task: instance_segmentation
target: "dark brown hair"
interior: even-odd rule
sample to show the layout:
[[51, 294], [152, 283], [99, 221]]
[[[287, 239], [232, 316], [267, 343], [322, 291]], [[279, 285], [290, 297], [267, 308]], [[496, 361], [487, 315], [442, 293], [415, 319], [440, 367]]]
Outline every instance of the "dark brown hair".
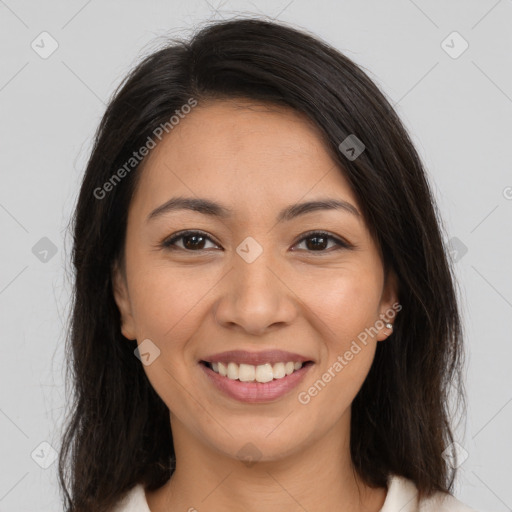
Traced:
[[[378, 343], [373, 366], [352, 404], [351, 453], [355, 469], [368, 485], [385, 487], [388, 474], [401, 475], [415, 482], [421, 498], [439, 490], [451, 492], [456, 472], [443, 456], [443, 451], [454, 441], [448, 400], [453, 389], [458, 404], [465, 402], [462, 374], [462, 329], [458, 310], [455, 279], [442, 233], [442, 224], [422, 163], [405, 129], [390, 104], [362, 68], [318, 38], [276, 22], [254, 19], [237, 19], [207, 24], [188, 41], [172, 41], [143, 59], [117, 89], [99, 125], [73, 217], [73, 304], [67, 348], [69, 381], [73, 386], [72, 408], [67, 419], [59, 462], [59, 478], [67, 512], [108, 511], [134, 484], [141, 483], [153, 491], [170, 479], [175, 463], [168, 408], [153, 389], [134, 351], [136, 343], [121, 336], [120, 316], [112, 295], [112, 269], [123, 253], [128, 209], [141, 167], [136, 166], [99, 199], [97, 192], [173, 113], [194, 97], [198, 102], [239, 97], [277, 105], [286, 105], [303, 114], [320, 129], [326, 144], [355, 193], [366, 222], [381, 251], [385, 267], [397, 274], [402, 311], [397, 315], [393, 333], [385, 343]], [[365, 144], [365, 150], [354, 160], [347, 158], [337, 147], [352, 133]]]

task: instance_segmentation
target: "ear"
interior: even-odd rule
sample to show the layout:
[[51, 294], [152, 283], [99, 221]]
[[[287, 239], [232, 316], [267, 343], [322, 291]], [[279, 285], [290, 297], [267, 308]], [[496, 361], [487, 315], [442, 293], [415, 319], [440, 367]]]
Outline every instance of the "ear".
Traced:
[[131, 306], [125, 274], [118, 261], [116, 261], [112, 271], [112, 285], [114, 298], [120, 312], [121, 320], [121, 324], [120, 328], [123, 336], [131, 340], [136, 340], [135, 329], [135, 324], [132, 312]]
[[[401, 308], [399, 304], [398, 289], [398, 279], [394, 270], [391, 269], [386, 273], [384, 286], [380, 305], [379, 318], [385, 324], [389, 323], [393, 325], [397, 315]], [[388, 338], [393, 332], [393, 330], [385, 326], [378, 330], [377, 340], [382, 341]]]

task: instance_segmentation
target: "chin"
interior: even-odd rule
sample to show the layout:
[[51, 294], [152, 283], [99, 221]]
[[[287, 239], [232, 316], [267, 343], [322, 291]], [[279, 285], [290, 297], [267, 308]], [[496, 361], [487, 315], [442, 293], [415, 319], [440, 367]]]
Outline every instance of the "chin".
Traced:
[[235, 459], [248, 463], [248, 467], [251, 463], [258, 462], [269, 462], [278, 461], [302, 450], [304, 445], [305, 439], [296, 435], [290, 438], [289, 431], [284, 430], [280, 433], [275, 432], [268, 434], [273, 429], [252, 433], [246, 429], [237, 436], [237, 432], [230, 431], [233, 437], [227, 436], [221, 440], [211, 439], [209, 443], [217, 451], [228, 458]]

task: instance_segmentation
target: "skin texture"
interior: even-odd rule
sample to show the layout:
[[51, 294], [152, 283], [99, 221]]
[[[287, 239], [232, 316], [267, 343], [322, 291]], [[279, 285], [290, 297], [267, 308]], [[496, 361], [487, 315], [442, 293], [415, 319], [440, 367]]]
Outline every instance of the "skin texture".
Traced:
[[[298, 402], [297, 393], [308, 389], [348, 349], [359, 334], [385, 316], [398, 300], [395, 275], [385, 276], [379, 252], [362, 218], [341, 210], [320, 210], [277, 224], [276, 216], [283, 207], [324, 197], [347, 200], [359, 210], [359, 206], [340, 168], [331, 159], [316, 129], [301, 115], [289, 109], [260, 105], [244, 100], [228, 100], [199, 104], [149, 155], [129, 210], [124, 261], [114, 271], [114, 294], [121, 313], [123, 335], [140, 343], [148, 338], [160, 349], [160, 355], [144, 369], [154, 389], [168, 406], [178, 466], [169, 483], [146, 495], [151, 512], [197, 509], [212, 512], [230, 510], [263, 511], [380, 511], [387, 491], [368, 487], [353, 473], [349, 449], [351, 404], [371, 368], [377, 342], [385, 340], [391, 331], [383, 326], [345, 367], [306, 405]], [[277, 348], [302, 354], [315, 362], [298, 388], [270, 403], [246, 404], [223, 395], [204, 376], [199, 360], [211, 354], [234, 349], [255, 351]], [[231, 218], [221, 219], [186, 210], [168, 212], [147, 222], [148, 214], [174, 196], [204, 197], [221, 203], [236, 212]], [[332, 239], [319, 249], [302, 236], [309, 230], [323, 230], [354, 245], [353, 249], [338, 247]], [[201, 243], [179, 239], [174, 250], [159, 245], [180, 230], [203, 230], [210, 238]], [[248, 264], [235, 250], [248, 235], [263, 247], [262, 255]], [[249, 442], [259, 449], [259, 460], [250, 466], [239, 460], [237, 454]]]

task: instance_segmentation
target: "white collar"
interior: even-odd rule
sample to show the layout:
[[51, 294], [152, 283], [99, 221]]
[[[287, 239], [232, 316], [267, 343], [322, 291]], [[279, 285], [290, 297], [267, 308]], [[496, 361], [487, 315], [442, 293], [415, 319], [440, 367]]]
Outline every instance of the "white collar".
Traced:
[[[388, 476], [388, 489], [385, 501], [382, 508], [379, 512], [476, 512], [449, 494], [438, 492], [429, 498], [424, 500], [419, 505], [417, 499], [417, 489], [414, 482], [401, 476], [393, 475]], [[122, 501], [116, 507], [113, 512], [151, 512], [146, 499], [144, 488], [142, 484], [138, 484], [130, 490]]]

